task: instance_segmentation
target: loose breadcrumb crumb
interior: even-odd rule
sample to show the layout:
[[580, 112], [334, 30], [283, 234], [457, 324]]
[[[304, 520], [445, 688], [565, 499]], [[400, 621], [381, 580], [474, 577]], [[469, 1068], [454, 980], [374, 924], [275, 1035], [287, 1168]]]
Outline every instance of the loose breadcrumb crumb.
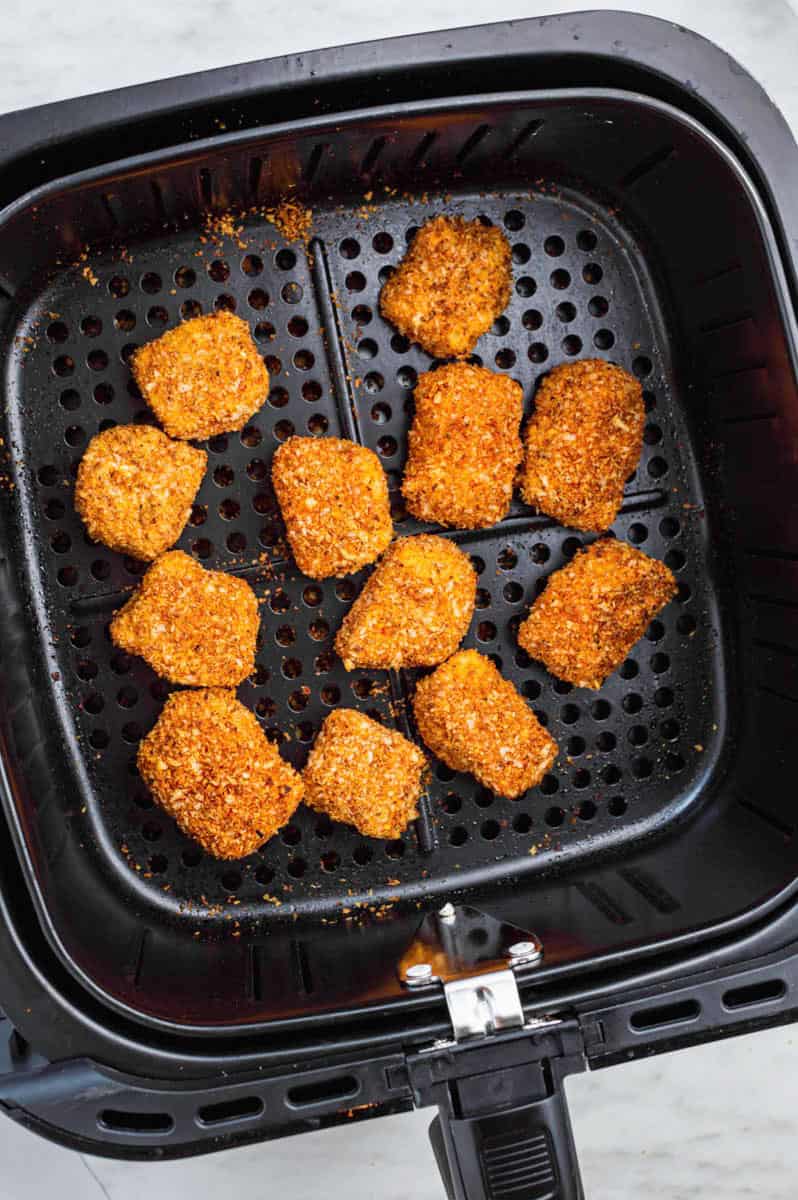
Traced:
[[553, 574], [518, 631], [519, 644], [531, 657], [541, 660], [554, 675], [577, 686], [596, 689], [622, 663], [654, 617], [675, 595], [678, 586], [671, 572], [663, 563], [622, 542], [609, 538], [600, 540], [577, 554], [569, 564]]
[[453, 770], [469, 772], [498, 795], [513, 799], [538, 783], [556, 759], [558, 749], [556, 742], [542, 726], [512, 684], [502, 677], [492, 661], [474, 650], [459, 652], [418, 683], [414, 699], [414, 713], [421, 737], [434, 754]]
[[279, 232], [287, 241], [307, 243], [310, 237], [313, 217], [312, 211], [295, 200], [283, 199], [274, 207], [263, 209], [263, 216], [275, 226]]
[[218, 434], [240, 430], [265, 400], [269, 387], [269, 375], [252, 338], [248, 324], [231, 312], [223, 311], [192, 319], [138, 349], [132, 359], [132, 370], [139, 389], [168, 434], [181, 439], [202, 439]]
[[441, 662], [456, 650], [468, 628], [474, 608], [476, 592], [476, 575], [468, 556], [449, 540], [432, 535], [419, 535], [396, 540], [388, 549], [344, 619], [336, 639], [335, 647], [346, 667], [393, 668], [434, 665]]
[[399, 266], [383, 287], [380, 298], [380, 313], [404, 335], [419, 343], [429, 354], [440, 357], [463, 357], [471, 352], [480, 336], [487, 332], [509, 302], [512, 282], [511, 253], [506, 237], [498, 228], [472, 221], [440, 215], [427, 222], [417, 233]]
[[490, 526], [504, 518], [510, 505], [515, 476], [523, 451], [519, 430], [524, 396], [520, 385], [512, 379], [466, 363], [452, 363], [420, 376], [414, 393], [415, 415], [408, 436], [408, 459], [401, 488], [410, 512], [420, 520], [465, 528]]
[[133, 596], [114, 618], [110, 630], [113, 643], [126, 652], [143, 657], [158, 674], [177, 684], [214, 687], [235, 686], [253, 672], [259, 622], [257, 597], [246, 581], [219, 571], [207, 570], [183, 551], [171, 551], [161, 557], [150, 567]]
[[341, 438], [291, 437], [276, 450], [272, 466], [272, 481], [286, 527], [287, 537], [299, 569], [308, 576], [319, 579], [351, 573], [376, 560], [389, 544], [393, 532], [386, 476], [376, 454], [367, 448]]
[[364, 836], [389, 839], [399, 838], [409, 822], [418, 816], [417, 802], [422, 790], [422, 776], [426, 763], [424, 754], [399, 732], [386, 728], [354, 709], [338, 709], [327, 715], [303, 773], [305, 802], [312, 808], [324, 812], [333, 819], [353, 826]]
[[207, 461], [206, 452], [172, 440], [159, 430], [146, 425], [118, 425], [93, 436], [79, 465], [75, 490], [75, 504], [91, 538], [121, 553], [143, 560], [154, 559], [178, 539], [189, 517], [192, 503], [202, 481]]
[[138, 768], [144, 782], [160, 805], [174, 818], [185, 833], [218, 859], [244, 858], [258, 848], [289, 820], [302, 798], [302, 779], [269, 742], [253, 714], [226, 689], [199, 689], [171, 694], [157, 723], [138, 748]]
[[636, 467], [640, 455], [644, 420], [641, 383], [618, 366], [599, 360], [586, 360], [557, 367], [544, 378], [535, 397], [535, 410], [527, 424], [524, 437], [526, 454], [521, 480], [524, 501], [567, 525], [587, 531], [607, 531], [621, 507], [625, 481]]

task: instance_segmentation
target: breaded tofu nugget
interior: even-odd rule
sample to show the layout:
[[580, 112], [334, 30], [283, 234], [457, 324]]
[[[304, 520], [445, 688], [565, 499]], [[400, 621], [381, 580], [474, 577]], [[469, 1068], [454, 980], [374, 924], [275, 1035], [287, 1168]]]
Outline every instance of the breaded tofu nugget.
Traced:
[[363, 836], [388, 839], [399, 838], [410, 821], [418, 817], [417, 802], [422, 790], [422, 774], [426, 765], [425, 755], [399, 732], [387, 728], [354, 709], [337, 709], [327, 716], [303, 772], [305, 803], [337, 821], [354, 826]]
[[178, 539], [189, 517], [192, 503], [202, 481], [207, 461], [206, 452], [172, 440], [159, 430], [143, 425], [122, 425], [100, 432], [91, 439], [78, 469], [75, 491], [75, 504], [91, 538], [118, 552], [143, 560], [154, 559]]
[[288, 540], [299, 570], [313, 578], [319, 579], [351, 573], [376, 560], [389, 544], [393, 533], [386, 476], [377, 456], [373, 451], [348, 440], [337, 438], [291, 437], [277, 449], [272, 462], [272, 482], [285, 524]]
[[382, 288], [380, 302], [381, 314], [400, 331], [430, 354], [442, 358], [467, 356], [508, 304], [512, 285], [511, 251], [507, 239], [500, 229], [474, 221], [440, 215], [432, 219], [420, 228], [399, 266]]
[[597, 541], [575, 555], [572, 561], [551, 576], [544, 591], [534, 603], [518, 634], [519, 644], [530, 656], [543, 662], [554, 675], [578, 687], [599, 688], [606, 677], [618, 668], [655, 616], [676, 595], [676, 581], [667, 566], [623, 542], [608, 538]]
[[636, 467], [640, 455], [644, 421], [644, 407], [640, 382], [622, 369], [601, 360], [585, 360], [556, 367], [543, 380], [535, 397], [535, 410], [525, 427], [525, 459], [520, 483], [524, 500], [563, 524], [587, 531], [607, 531], [621, 507], [625, 481]]
[[184, 439], [203, 439], [218, 434], [240, 430], [263, 403], [270, 389], [268, 372], [253, 340], [247, 322], [224, 309], [216, 313], [191, 319], [138, 349], [133, 356], [131, 366], [138, 387], [167, 433], [172, 437]]
[[110, 627], [112, 642], [125, 652], [142, 656], [160, 676], [178, 684], [215, 687], [235, 686], [253, 671], [259, 620], [257, 597], [247, 582], [221, 571], [207, 570], [183, 551], [172, 551], [163, 555], [150, 567], [133, 596], [115, 616]]
[[155, 726], [140, 744], [137, 761], [140, 775], [157, 802], [172, 816], [183, 831], [220, 860], [241, 858], [253, 853], [290, 819], [302, 798], [302, 778], [282, 759], [261, 728], [255, 716], [227, 689], [184, 690], [169, 696]]
[[418, 682], [413, 704], [418, 730], [426, 745], [451, 769], [470, 773], [498, 795], [512, 799], [539, 783], [556, 758], [558, 747], [551, 735], [544, 729], [513, 685], [501, 675], [492, 661], [474, 650], [464, 650], [457, 653], [432, 673]]
[[408, 437], [408, 459], [401, 488], [410, 512], [420, 520], [465, 528], [490, 526], [505, 517], [511, 501], [516, 471], [523, 454], [520, 432], [523, 400], [522, 388], [516, 381], [483, 368], [454, 362], [420, 376], [415, 391], [415, 415]]
[[396, 540], [388, 549], [344, 619], [334, 645], [347, 670], [359, 667], [390, 669], [434, 665], [441, 662], [456, 650], [468, 628], [475, 605], [476, 576], [469, 557], [449, 540], [431, 534]]

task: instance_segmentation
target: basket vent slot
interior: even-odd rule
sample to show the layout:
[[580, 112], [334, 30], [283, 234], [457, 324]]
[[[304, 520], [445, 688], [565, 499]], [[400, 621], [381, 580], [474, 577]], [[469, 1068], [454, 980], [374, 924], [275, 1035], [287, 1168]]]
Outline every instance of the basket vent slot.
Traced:
[[384, 135], [375, 139], [370, 146], [362, 162], [360, 170], [361, 174], [368, 174], [373, 170], [388, 140]]
[[203, 1106], [198, 1109], [197, 1117], [202, 1125], [215, 1125], [258, 1116], [263, 1112], [264, 1104], [258, 1096], [246, 1096]]
[[728, 990], [723, 994], [722, 1001], [725, 1008], [734, 1010], [773, 1001], [781, 998], [785, 995], [787, 990], [785, 982], [780, 979], [770, 979]]
[[428, 153], [438, 136], [437, 131], [430, 131], [423, 136], [413, 152], [409, 160], [412, 167], [417, 167], [423, 163]]
[[523, 128], [510, 145], [503, 156], [505, 160], [510, 159], [516, 156], [524, 144], [538, 133], [543, 126], [544, 122], [540, 119], [536, 119], [531, 121]]
[[634, 187], [642, 180], [674, 157], [675, 151], [672, 146], [666, 146], [654, 152], [642, 160], [621, 178], [620, 186], [626, 188]]
[[351, 1075], [344, 1075], [294, 1087], [287, 1091], [287, 1100], [290, 1105], [297, 1108], [308, 1107], [324, 1103], [349, 1099], [356, 1095], [360, 1086], [356, 1078]]
[[696, 1020], [701, 1013], [701, 1005], [695, 999], [688, 999], [670, 1004], [641, 1010], [633, 1014], [629, 1021], [632, 1029], [639, 1031], [648, 1031], [675, 1024], [690, 1022]]
[[102, 1127], [116, 1132], [134, 1134], [167, 1133], [172, 1131], [174, 1127], [174, 1120], [170, 1114], [166, 1113], [138, 1111], [126, 1111], [110, 1109], [103, 1109], [99, 1115], [99, 1122]]
[[459, 151], [456, 156], [456, 161], [461, 166], [466, 160], [482, 142], [491, 131], [491, 126], [487, 124], [483, 124], [477, 127], [467, 139]]

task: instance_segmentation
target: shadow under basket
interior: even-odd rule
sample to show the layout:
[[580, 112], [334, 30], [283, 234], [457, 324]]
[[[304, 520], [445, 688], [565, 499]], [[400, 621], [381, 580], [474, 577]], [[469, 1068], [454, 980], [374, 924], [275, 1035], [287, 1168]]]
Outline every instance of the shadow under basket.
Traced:
[[[761, 913], [795, 881], [795, 766], [788, 749], [798, 701], [798, 483], [793, 332], [773, 232], [752, 184], [723, 144], [682, 111], [638, 94], [596, 89], [478, 96], [412, 103], [220, 137], [74, 175], [31, 193], [7, 210], [0, 237], [6, 303], [3, 514], [6, 558], [0, 570], [7, 816], [44, 931], [62, 963], [98, 998], [136, 1020], [174, 1030], [226, 1028], [378, 1003], [405, 1004], [396, 969], [425, 912], [451, 899], [536, 933], [545, 947], [540, 984], [622, 952], [630, 958], [708, 936]], [[519, 505], [490, 530], [445, 532], [472, 557], [480, 576], [476, 615], [465, 643], [493, 656], [558, 740], [561, 755], [539, 787], [510, 803], [435, 762], [420, 818], [398, 842], [368, 840], [301, 807], [285, 830], [250, 859], [225, 865], [206, 857], [153, 805], [135, 770], [136, 745], [154, 724], [169, 689], [145, 665], [114, 650], [106, 629], [145, 567], [89, 542], [72, 504], [75, 470], [89, 438], [110, 424], [152, 420], [128, 370], [131, 350], [192, 315], [227, 307], [248, 320], [269, 368], [271, 392], [244, 432], [210, 439], [208, 472], [179, 545], [208, 565], [246, 577], [263, 603], [257, 672], [239, 691], [286, 757], [300, 768], [326, 712], [351, 705], [407, 732], [414, 673], [344, 672], [331, 644], [363, 577], [316, 582], [300, 575], [289, 556], [269, 480], [273, 450], [292, 433], [352, 437], [377, 451], [389, 475], [397, 534], [421, 529], [402, 509], [400, 486], [414, 382], [431, 361], [379, 317], [378, 292], [419, 225], [439, 211], [480, 219], [504, 229], [512, 245], [514, 288], [507, 310], [477, 345], [474, 360], [521, 381], [529, 412], [538, 379], [555, 364], [594, 356], [616, 362], [641, 378], [647, 410], [643, 454], [612, 532], [670, 565], [680, 591], [600, 692], [570, 688], [518, 650], [516, 628], [548, 576], [589, 540]], [[264, 214], [288, 194], [314, 211], [310, 245], [286, 241]]]

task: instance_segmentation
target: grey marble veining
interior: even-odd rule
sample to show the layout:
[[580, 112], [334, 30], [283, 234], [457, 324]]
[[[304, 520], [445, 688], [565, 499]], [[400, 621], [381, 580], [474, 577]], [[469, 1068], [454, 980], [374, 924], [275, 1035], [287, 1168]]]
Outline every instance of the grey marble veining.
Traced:
[[[798, 1084], [796, 1034], [788, 1027], [577, 1077], [569, 1081], [568, 1093], [589, 1200], [710, 1200], [792, 1200], [796, 1197]], [[485, 5], [484, 0], [390, 0], [375, 2], [296, 0], [290, 5], [239, 0], [198, 0], [182, 4], [161, 0], [139, 0], [135, 5], [111, 5], [94, 0], [71, 0], [63, 4], [6, 0], [0, 7], [0, 111], [204, 68], [339, 43], [505, 18], [574, 10], [580, 0], [516, 0]], [[0, 1195], [3, 1200], [141, 1200], [210, 1200], [270, 1197], [292, 1200], [344, 1197], [348, 1200], [443, 1200], [426, 1134], [431, 1113], [423, 1112], [180, 1162], [153, 1165], [84, 1158], [40, 1140], [5, 1118], [0, 1118]], [[798, 130], [798, 17], [787, 0], [663, 0], [659, 3], [584, 0], [584, 7], [642, 10], [689, 26], [720, 43], [756, 75]]]

